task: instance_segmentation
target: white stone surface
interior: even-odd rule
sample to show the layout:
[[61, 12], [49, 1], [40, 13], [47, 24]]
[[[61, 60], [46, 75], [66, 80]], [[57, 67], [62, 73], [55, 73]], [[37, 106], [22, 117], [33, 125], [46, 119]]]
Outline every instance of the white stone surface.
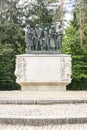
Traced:
[[18, 90], [20, 91], [16, 90], [18, 91], [0, 91], [0, 100], [5, 100], [3, 99], [10, 100], [36, 100], [34, 99], [39, 100], [39, 99], [42, 100], [50, 100], [48, 99], [55, 100], [55, 99], [62, 100], [83, 100], [83, 101], [87, 100], [87, 91], [63, 91], [61, 94], [61, 91], [54, 91], [56, 92], [52, 91], [41, 91], [43, 92], [37, 91], [22, 91]]
[[15, 74], [17, 78], [16, 81], [18, 83], [22, 86], [22, 90], [56, 90], [66, 90], [66, 85], [70, 83], [71, 81], [71, 57], [70, 55], [60, 54], [28, 54], [23, 54], [21, 55], [17, 55], [16, 58], [16, 67]]
[[[79, 117], [87, 117], [87, 104], [85, 103], [81, 103], [83, 104], [65, 104], [43, 105], [14, 105], [8, 104], [10, 105], [4, 104], [0, 104], [0, 115], [1, 117], [15, 116], [13, 117], [18, 116], [20, 118], [22, 116], [27, 116], [25, 117], [32, 116], [38, 117], [38, 116], [42, 117], [46, 116], [50, 118], [51, 117], [60, 117], [58, 118], [67, 117], [74, 117], [72, 118]], [[83, 99], [87, 99], [87, 92], [85, 91], [73, 91], [59, 92], [42, 92], [37, 92], [19, 91], [0, 91], [0, 99], [26, 99], [28, 100], [32, 98], [60, 98], [65, 99], [63, 98], [71, 99], [75, 98], [76, 99], [80, 98]], [[0, 130], [87, 130], [87, 123], [83, 124], [62, 124], [56, 125], [52, 124], [48, 125], [34, 126], [25, 125], [27, 126], [15, 124], [14, 125], [8, 124], [1, 124], [0, 122]]]
[[57, 118], [86, 118], [87, 116], [87, 104], [85, 103], [81, 103], [83, 104], [60, 104], [44, 105], [23, 105], [19, 106], [21, 105], [15, 105], [17, 104], [13, 105], [5, 104], [6, 105], [2, 104], [0, 106], [0, 118], [3, 117], [15, 117], [13, 118], [17, 117], [22, 118], [22, 117], [27, 118], [36, 118], [34, 119], [43, 118], [41, 119], [48, 118], [48, 119], [52, 118], [56, 119]]
[[9, 125], [3, 124], [5, 125], [0, 124], [0, 129], [3, 130], [87, 130], [87, 124], [74, 124], [60, 125], [55, 125], [41, 126], [25, 126], [21, 125], [23, 126], [17, 125]]

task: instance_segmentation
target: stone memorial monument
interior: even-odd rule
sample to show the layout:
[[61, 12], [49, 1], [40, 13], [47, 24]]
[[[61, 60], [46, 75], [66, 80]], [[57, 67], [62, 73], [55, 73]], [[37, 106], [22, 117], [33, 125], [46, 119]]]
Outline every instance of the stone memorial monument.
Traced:
[[55, 25], [51, 25], [51, 27], [42, 27], [38, 24], [32, 29], [29, 24], [25, 33], [26, 50], [26, 54], [17, 55], [16, 58], [16, 67], [15, 72], [16, 78], [16, 82], [21, 85], [21, 90], [29, 90], [48, 91], [56, 91], [58, 90], [62, 91], [66, 90], [66, 85], [68, 85], [71, 81], [71, 55], [61, 54], [63, 31], [63, 30], [60, 24], [56, 30]]

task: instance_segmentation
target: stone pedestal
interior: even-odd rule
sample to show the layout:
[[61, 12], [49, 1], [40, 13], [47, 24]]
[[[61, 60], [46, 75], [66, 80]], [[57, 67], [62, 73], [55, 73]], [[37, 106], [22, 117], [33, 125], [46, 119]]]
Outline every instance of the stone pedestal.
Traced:
[[66, 90], [66, 85], [68, 85], [71, 81], [71, 57], [70, 55], [60, 54], [23, 54], [21, 55], [17, 55], [16, 58], [16, 67], [15, 74], [17, 78], [16, 77], [16, 82], [21, 85], [21, 90], [30, 90], [51, 91], [55, 91], [59, 90], [63, 91]]

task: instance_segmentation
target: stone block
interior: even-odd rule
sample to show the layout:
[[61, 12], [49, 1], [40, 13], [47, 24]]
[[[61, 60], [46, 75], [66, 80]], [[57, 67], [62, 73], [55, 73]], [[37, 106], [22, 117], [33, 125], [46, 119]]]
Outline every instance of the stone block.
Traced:
[[29, 90], [46, 91], [56, 91], [60, 90], [61, 91], [65, 91], [66, 89], [66, 85], [68, 85], [71, 81], [71, 55], [61, 54], [21, 54], [16, 56], [16, 65], [15, 74], [17, 78], [16, 77], [16, 82], [21, 85], [21, 89], [24, 90]]

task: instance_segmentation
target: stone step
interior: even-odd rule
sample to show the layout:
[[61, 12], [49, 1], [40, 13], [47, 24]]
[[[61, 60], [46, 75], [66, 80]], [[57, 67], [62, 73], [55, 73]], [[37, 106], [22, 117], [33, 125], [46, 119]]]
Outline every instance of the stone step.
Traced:
[[87, 124], [64, 124], [60, 125], [62, 124], [58, 125], [49, 125], [37, 126], [33, 126], [25, 125], [27, 126], [21, 125], [16, 125], [4, 124], [0, 124], [0, 129], [3, 130], [87, 130]]
[[[14, 125], [23, 125], [27, 126], [27, 125], [32, 127], [35, 126], [35, 130], [37, 126], [41, 126], [38, 129], [42, 127], [43, 130], [43, 126], [47, 126], [52, 125], [52, 126], [57, 125], [55, 126], [66, 124], [64, 125], [71, 124], [87, 124], [87, 93], [86, 91], [80, 92], [58, 92], [44, 92], [20, 91], [6, 91], [4, 92], [0, 92], [0, 124]], [[56, 128], [54, 127], [53, 127], [54, 129]], [[51, 130], [50, 128], [49, 130]], [[63, 130], [65, 130], [64, 128]], [[76, 130], [75, 128], [74, 130]], [[83, 130], [85, 130], [84, 128]]]
[[87, 92], [85, 91], [81, 91], [75, 92], [77, 91], [72, 91], [56, 92], [45, 92], [29, 91], [0, 91], [0, 104], [48, 104], [46, 105], [51, 104], [60, 104], [75, 103], [87, 103]]
[[14, 99], [12, 100], [16, 99], [15, 100], [21, 99], [24, 100], [29, 99], [27, 100], [32, 99], [83, 99], [87, 100], [87, 91], [61, 91], [63, 92], [59, 91], [40, 91], [42, 92], [38, 91], [40, 92], [36, 91], [0, 91], [0, 99]]
[[0, 99], [0, 104], [21, 104], [19, 105], [23, 104], [27, 105], [27, 104], [31, 105], [32, 104], [47, 105], [52, 104], [70, 104], [71, 103], [73, 104], [80, 103], [78, 104], [83, 103], [87, 103], [87, 99], [30, 99], [26, 100], [28, 99], [24, 100], [21, 100], [17, 99], [19, 100], [15, 99], [17, 100], [10, 99], [6, 100], [8, 99]]
[[3, 124], [18, 125], [16, 124], [22, 125], [37, 126], [50, 125], [54, 125], [69, 124], [87, 124], [87, 118], [85, 117], [71, 118], [72, 117], [68, 118], [64, 118], [50, 117], [41, 117], [43, 118], [37, 117], [21, 117], [23, 116], [18, 117], [20, 116], [16, 117], [18, 116], [14, 117], [16, 116], [11, 117], [13, 116], [3, 117], [4, 116], [0, 117], [0, 123]]
[[33, 125], [37, 126], [38, 125], [42, 125], [59, 124], [74, 124], [83, 123], [87, 123], [87, 104], [83, 103], [85, 104], [61, 104], [45, 105], [10, 105], [12, 104], [8, 105], [7, 104], [3, 105], [0, 105], [0, 123], [14, 124]]

